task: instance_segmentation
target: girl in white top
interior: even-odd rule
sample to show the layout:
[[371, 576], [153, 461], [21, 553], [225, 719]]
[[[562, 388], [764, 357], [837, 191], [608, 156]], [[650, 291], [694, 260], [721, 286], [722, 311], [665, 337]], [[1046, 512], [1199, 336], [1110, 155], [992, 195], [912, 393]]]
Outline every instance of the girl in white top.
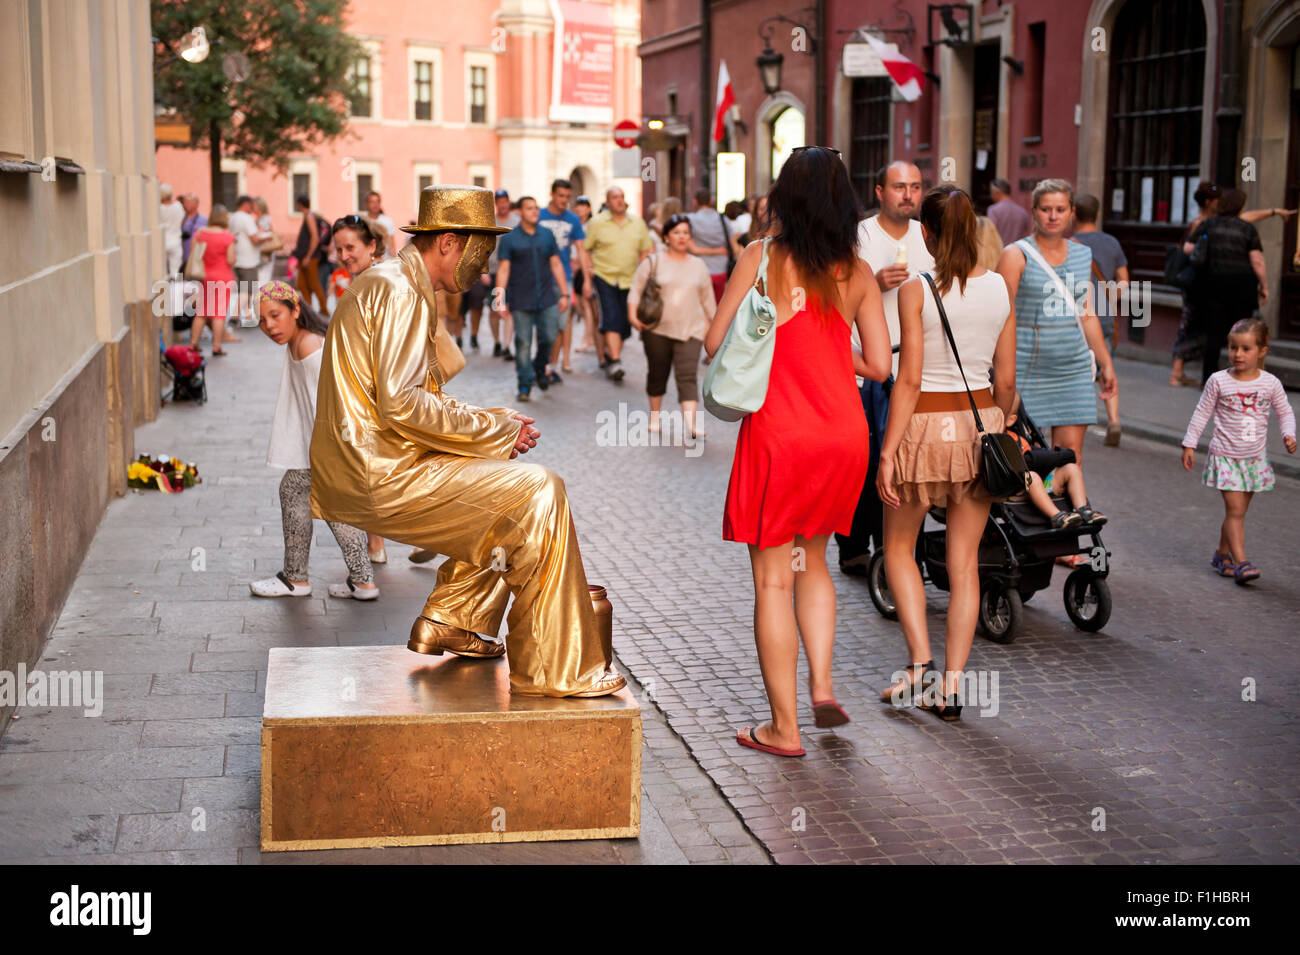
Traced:
[[[260, 287], [258, 306], [261, 330], [276, 343], [287, 347], [266, 463], [286, 470], [279, 489], [285, 545], [284, 567], [275, 576], [250, 583], [252, 595], [265, 597], [308, 596], [312, 593], [307, 571], [313, 528], [310, 510], [310, 444], [313, 433], [325, 322], [307, 305], [296, 289], [277, 279]], [[373, 600], [379, 596], [367, 550], [365, 532], [342, 523], [327, 522], [341, 549], [350, 574], [345, 583], [329, 585], [328, 592], [333, 597]]]
[[[932, 188], [923, 199], [919, 217], [926, 244], [935, 259], [935, 269], [900, 285], [899, 306], [901, 341], [898, 371], [881, 451], [877, 488], [886, 508], [883, 528], [886, 574], [911, 655], [911, 665], [882, 695], [882, 701], [898, 704], [920, 696], [920, 705], [949, 721], [960, 718], [961, 701], [956, 693], [973, 639], [979, 600], [978, 545], [986, 525], [991, 502], [982, 484], [979, 433], [967, 393], [968, 383], [985, 432], [1001, 432], [1015, 400], [1016, 339], [1008, 292], [1003, 276], [978, 265], [977, 221], [969, 195], [953, 185]], [[927, 678], [932, 668], [922, 578], [914, 558], [915, 542], [930, 506], [946, 506], [946, 560], [951, 583], [946, 628], [946, 668], [940, 687], [937, 673]], [[965, 374], [964, 380], [942, 326], [928, 276], [941, 296]], [[992, 392], [987, 384], [993, 370]]]

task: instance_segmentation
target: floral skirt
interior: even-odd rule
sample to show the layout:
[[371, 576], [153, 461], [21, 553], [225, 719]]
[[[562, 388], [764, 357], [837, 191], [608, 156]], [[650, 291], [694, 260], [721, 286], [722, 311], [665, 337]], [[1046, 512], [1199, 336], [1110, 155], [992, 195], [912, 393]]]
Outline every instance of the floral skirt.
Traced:
[[1265, 455], [1249, 458], [1238, 458], [1208, 454], [1202, 477], [1204, 485], [1221, 490], [1256, 492], [1273, 490], [1275, 484], [1275, 473]]

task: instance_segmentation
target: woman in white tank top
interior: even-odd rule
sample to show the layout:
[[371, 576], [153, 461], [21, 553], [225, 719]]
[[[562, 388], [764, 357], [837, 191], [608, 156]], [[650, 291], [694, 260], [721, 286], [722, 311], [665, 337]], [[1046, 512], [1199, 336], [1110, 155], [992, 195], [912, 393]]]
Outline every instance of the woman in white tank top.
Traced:
[[[925, 241], [935, 258], [935, 269], [900, 286], [899, 307], [901, 336], [900, 363], [881, 451], [877, 488], [884, 504], [884, 542], [886, 574], [911, 656], [911, 666], [882, 695], [882, 701], [900, 704], [920, 697], [920, 705], [949, 721], [959, 719], [962, 702], [957, 692], [973, 640], [979, 602], [978, 545], [986, 525], [991, 503], [981, 479], [980, 440], [966, 386], [968, 382], [985, 432], [1001, 432], [1015, 398], [1016, 339], [1007, 288], [1002, 276], [978, 265], [978, 225], [969, 195], [953, 185], [932, 188], [922, 202], [920, 216]], [[950, 581], [950, 602], [947, 616], [945, 667], [941, 682], [931, 660], [922, 577], [914, 559], [915, 543], [930, 506], [946, 507], [946, 560]], [[946, 337], [927, 275], [941, 296], [965, 374], [965, 382]], [[988, 386], [990, 368], [995, 379], [992, 390]]]
[[[276, 280], [261, 285], [257, 302], [261, 330], [276, 343], [287, 347], [266, 463], [286, 470], [279, 489], [285, 547], [284, 567], [275, 576], [250, 583], [252, 595], [264, 597], [308, 596], [312, 593], [307, 573], [313, 527], [310, 509], [310, 447], [314, 423], [325, 324], [304, 301], [300, 293], [285, 282]], [[379, 596], [367, 550], [366, 532], [345, 524], [327, 522], [343, 553], [350, 575], [344, 583], [330, 585], [327, 592], [334, 597], [373, 600]]]

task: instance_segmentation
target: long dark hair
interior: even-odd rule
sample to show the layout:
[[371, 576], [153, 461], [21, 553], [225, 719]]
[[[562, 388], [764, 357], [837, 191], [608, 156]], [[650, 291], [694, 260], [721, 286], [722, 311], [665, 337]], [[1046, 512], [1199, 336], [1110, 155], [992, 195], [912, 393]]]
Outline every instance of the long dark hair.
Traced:
[[940, 294], [946, 294], [955, 278], [960, 291], [964, 293], [966, 280], [978, 262], [978, 223], [969, 194], [955, 185], [945, 184], [930, 189], [923, 199], [920, 210], [920, 220], [933, 239], [937, 286]]
[[824, 147], [806, 147], [792, 152], [768, 194], [763, 230], [766, 234], [774, 222], [779, 224], [773, 243], [779, 251], [789, 255], [810, 299], [817, 298], [822, 304], [840, 306], [836, 270], [842, 266], [846, 275], [856, 266], [860, 205], [844, 163], [836, 152]]

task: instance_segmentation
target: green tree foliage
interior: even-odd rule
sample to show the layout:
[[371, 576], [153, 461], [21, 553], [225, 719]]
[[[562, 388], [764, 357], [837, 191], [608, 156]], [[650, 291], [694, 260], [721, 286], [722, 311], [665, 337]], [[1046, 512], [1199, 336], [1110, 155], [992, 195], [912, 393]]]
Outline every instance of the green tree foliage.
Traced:
[[[223, 154], [258, 165], [270, 164], [284, 172], [290, 156], [342, 135], [348, 123], [351, 67], [364, 50], [359, 42], [345, 32], [347, 0], [152, 0], [152, 31], [155, 42], [155, 101], [159, 108], [178, 111], [192, 126], [196, 147], [209, 149], [212, 196], [220, 197], [220, 161]], [[180, 38], [202, 25], [212, 46], [208, 58], [197, 64], [176, 57]], [[235, 82], [225, 73], [230, 53], [247, 56], [248, 77]]]

